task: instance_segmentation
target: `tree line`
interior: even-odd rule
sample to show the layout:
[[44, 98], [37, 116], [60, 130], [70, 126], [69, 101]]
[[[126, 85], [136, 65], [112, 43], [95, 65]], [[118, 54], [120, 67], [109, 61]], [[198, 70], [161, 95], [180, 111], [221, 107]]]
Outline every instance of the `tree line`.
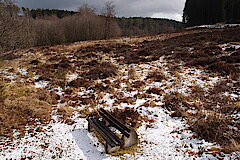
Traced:
[[[121, 31], [121, 36], [132, 36], [144, 34], [155, 34], [164, 32], [168, 31], [172, 31], [183, 28], [183, 26], [182, 22], [167, 19], [155, 18], [146, 18], [140, 17], [120, 18], [112, 17], [119, 27], [120, 27]], [[30, 10], [33, 19], [49, 16], [56, 16], [59, 18], [63, 18], [67, 16], [73, 15], [79, 13], [77, 12], [64, 10], [52, 9], [53, 10], [47, 9], [34, 9]], [[113, 3], [112, 2], [108, 2], [107, 6], [115, 6], [111, 4]], [[111, 12], [115, 11], [113, 7]], [[90, 12], [94, 13], [94, 9]], [[108, 27], [109, 29], [109, 25], [108, 23]], [[109, 7], [107, 8], [112, 8], [110, 7]], [[25, 10], [25, 8], [22, 9]], [[107, 29], [105, 30], [110, 30], [108, 29]]]
[[183, 24], [184, 23], [173, 20], [157, 18], [149, 18], [135, 17], [132, 17], [128, 18], [116, 18], [115, 20], [121, 29], [122, 33], [120, 33], [124, 36], [130, 36], [146, 34], [156, 34], [164, 32], [179, 30], [184, 28]]
[[106, 2], [103, 11], [100, 15], [95, 12], [95, 9], [86, 4], [80, 6], [77, 12], [68, 11], [53, 9], [54, 10], [46, 9], [34, 9], [22, 8], [22, 14], [20, 14], [20, 8], [13, 3], [13, 0], [0, 0], [0, 50], [6, 51], [7, 50], [12, 50], [20, 48], [28, 48], [34, 46], [51, 45], [65, 43], [69, 43], [79, 41], [90, 40], [107, 39], [112, 37], [125, 36], [130, 36], [144, 34], [151, 34], [180, 29], [184, 26], [181, 23], [174, 21], [158, 19], [144, 18], [115, 18], [115, 5], [111, 2]]
[[[78, 12], [64, 10], [54, 9], [31, 9], [30, 11], [32, 18], [36, 19], [38, 17], [50, 16], [54, 15], [58, 17], [59, 18], [64, 18], [64, 17], [76, 14]], [[24, 11], [28, 9], [27, 8], [22, 7], [23, 12]]]
[[224, 23], [240, 23], [240, 0], [186, 0], [185, 5], [185, 7], [183, 13], [183, 22], [187, 24], [187, 26], [193, 26], [207, 24], [214, 24], [223, 22]]

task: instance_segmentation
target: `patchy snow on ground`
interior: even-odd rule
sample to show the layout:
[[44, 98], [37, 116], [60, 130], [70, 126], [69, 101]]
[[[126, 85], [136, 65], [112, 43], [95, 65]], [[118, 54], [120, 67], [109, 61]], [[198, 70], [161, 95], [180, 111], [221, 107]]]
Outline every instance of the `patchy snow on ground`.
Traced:
[[[71, 126], [60, 122], [53, 120], [46, 126], [42, 126], [44, 131], [37, 134], [36, 135], [26, 134], [24, 138], [15, 140], [12, 142], [8, 141], [8, 147], [0, 148], [0, 159], [38, 159], [42, 160], [49, 159], [75, 160], [79, 159], [88, 160], [109, 160], [120, 159], [120, 158], [108, 155], [106, 155], [103, 145], [99, 143], [97, 138], [92, 133], [88, 133], [87, 128], [87, 119], [77, 118], [77, 115], [74, 119], [75, 124]], [[201, 151], [206, 151], [211, 148], [216, 147], [220, 147], [208, 142], [192, 138], [192, 132], [187, 130], [180, 131], [186, 127], [185, 122], [180, 119], [176, 119], [172, 118], [168, 115], [167, 111], [161, 108], [154, 108], [150, 109], [142, 106], [141, 111], [151, 117], [155, 117], [157, 115], [156, 121], [151, 129], [144, 125], [137, 130], [140, 139], [139, 150], [136, 154], [132, 155], [126, 154], [122, 156], [129, 159], [151, 159], [155, 160], [162, 159], [199, 159], [218, 159], [209, 153], [201, 155], [195, 154]], [[1, 139], [0, 144], [2, 144], [7, 139]], [[237, 155], [232, 154], [232, 159], [236, 158]], [[230, 157], [224, 159], [231, 159]]]
[[25, 75], [24, 76], [28, 74], [28, 73], [27, 69], [25, 69], [20, 67], [19, 66], [18, 71], [21, 75]]
[[193, 27], [189, 27], [188, 29], [201, 28], [217, 29], [221, 29], [229, 27], [239, 27], [240, 25], [240, 24], [217, 24], [213, 25], [202, 25]]
[[[122, 92], [125, 97], [133, 97], [139, 93], [155, 87], [164, 91], [163, 95], [151, 94], [152, 98], [137, 98], [135, 104], [130, 105], [122, 102], [118, 105], [113, 105], [115, 101], [112, 94], [107, 93], [99, 101], [100, 103], [94, 108], [104, 108], [107, 110], [112, 110], [116, 108], [122, 109], [128, 107], [132, 108], [142, 115], [146, 116], [154, 121], [149, 128], [149, 123], [145, 122], [136, 130], [139, 136], [140, 142], [136, 148], [137, 152], [133, 154], [125, 154], [119, 157], [105, 154], [104, 146], [100, 143], [95, 135], [87, 131], [87, 122], [85, 118], [79, 118], [78, 112], [72, 117], [73, 123], [72, 125], [65, 124], [60, 121], [58, 115], [53, 111], [53, 117], [49, 124], [45, 125], [37, 124], [36, 128], [41, 127], [43, 132], [26, 133], [24, 137], [20, 139], [15, 139], [12, 141], [6, 138], [0, 138], [0, 159], [26, 159], [45, 160], [50, 159], [73, 160], [112, 160], [124, 158], [125, 159], [153, 160], [178, 159], [216, 159], [221, 158], [226, 160], [234, 159], [238, 159], [240, 153], [236, 152], [228, 155], [215, 155], [212, 148], [222, 148], [218, 145], [194, 138], [193, 134], [188, 128], [187, 122], [181, 118], [174, 118], [170, 116], [170, 112], [161, 107], [164, 95], [174, 92], [178, 92], [184, 95], [188, 95], [191, 91], [192, 86], [199, 86], [206, 90], [211, 88], [223, 78], [219, 76], [210, 76], [202, 70], [198, 68], [190, 68], [179, 64], [180, 70], [177, 74], [172, 72], [169, 68], [169, 63], [163, 55], [159, 60], [150, 63], [140, 64], [118, 65], [120, 74], [119, 80], [122, 81], [121, 88], [114, 88], [115, 91]], [[155, 71], [159, 71], [167, 78], [160, 82], [156, 82], [146, 79], [149, 73]], [[127, 91], [128, 85], [126, 81], [134, 82], [138, 80], [144, 81], [147, 85], [134, 91]], [[82, 86], [77, 94], [85, 98], [89, 96], [89, 93], [93, 93], [93, 90], [88, 90]], [[44, 81], [39, 81], [34, 83], [35, 88], [44, 88], [48, 86], [50, 82]], [[51, 90], [61, 96], [65, 94], [62, 88], [52, 88]], [[71, 81], [78, 78], [78, 74], [74, 73], [67, 75], [67, 80]], [[92, 110], [89, 105], [79, 105], [77, 109], [85, 109]], [[27, 75], [27, 70], [20, 68], [18, 70], [21, 75]], [[154, 102], [154, 106], [144, 106], [144, 103], [150, 101]], [[11, 79], [17, 75], [14, 74], [6, 74], [5, 77]], [[134, 70], [134, 78], [129, 75], [130, 68]], [[234, 98], [239, 98], [239, 95], [225, 94]], [[33, 129], [26, 125], [26, 130]], [[187, 110], [192, 113], [197, 112], [194, 110]], [[110, 78], [108, 79], [113, 82], [115, 80]], [[208, 77], [204, 80], [200, 77]], [[103, 83], [100, 79], [97, 83]], [[65, 104], [59, 104], [57, 106], [67, 105]], [[95, 92], [95, 97], [99, 96]], [[115, 62], [113, 58], [111, 62]]]
[[39, 82], [35, 82], [35, 88], [45, 88], [49, 83], [50, 82], [44, 81], [37, 81]]

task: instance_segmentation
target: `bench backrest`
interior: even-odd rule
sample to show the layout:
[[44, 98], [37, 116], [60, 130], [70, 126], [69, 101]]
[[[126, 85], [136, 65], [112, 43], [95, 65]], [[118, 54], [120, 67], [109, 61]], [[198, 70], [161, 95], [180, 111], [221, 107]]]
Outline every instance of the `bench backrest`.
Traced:
[[130, 129], [126, 126], [113, 116], [109, 113], [103, 109], [101, 107], [99, 111], [99, 112], [102, 117], [106, 120], [114, 127], [120, 131], [124, 136], [129, 137], [130, 135]]

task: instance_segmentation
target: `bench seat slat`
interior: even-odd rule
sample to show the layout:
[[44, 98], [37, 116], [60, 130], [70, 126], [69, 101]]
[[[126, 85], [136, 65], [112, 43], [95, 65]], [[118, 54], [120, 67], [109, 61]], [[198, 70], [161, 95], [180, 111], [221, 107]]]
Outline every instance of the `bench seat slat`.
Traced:
[[112, 147], [119, 146], [123, 144], [123, 141], [121, 140], [108, 128], [99, 120], [95, 117], [89, 117], [88, 120], [96, 131], [100, 134], [105, 141]]
[[107, 127], [102, 123], [104, 122], [99, 121], [101, 120], [95, 119], [100, 126], [101, 126], [102, 130], [104, 130], [111, 138], [116, 144], [116, 145], [120, 145], [124, 142], [118, 138], [120, 137], [118, 137]]

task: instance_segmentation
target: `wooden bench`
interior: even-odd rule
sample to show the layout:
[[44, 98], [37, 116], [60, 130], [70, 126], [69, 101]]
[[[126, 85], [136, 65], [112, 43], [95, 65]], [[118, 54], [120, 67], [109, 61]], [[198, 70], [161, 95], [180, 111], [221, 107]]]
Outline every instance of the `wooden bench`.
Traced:
[[[105, 145], [106, 153], [111, 153], [119, 150], [122, 148], [129, 147], [137, 144], [138, 142], [138, 138], [137, 134], [135, 130], [129, 126], [126, 126], [108, 112], [103, 109], [100, 109], [99, 111], [99, 115], [101, 116], [103, 120], [101, 122], [100, 117], [93, 116], [87, 117], [88, 125], [88, 131], [91, 132], [94, 130], [98, 132], [103, 139], [104, 139], [106, 143]], [[122, 135], [122, 137], [120, 138], [113, 133], [114, 132], [110, 130], [109, 127], [113, 127], [120, 131]]]
[[111, 153], [120, 149], [123, 144], [123, 140], [122, 140], [115, 135], [109, 128], [105, 126], [103, 122], [101, 121], [96, 117], [89, 117], [87, 118], [88, 122], [88, 131], [91, 132], [92, 132], [94, 128], [101, 136], [105, 141], [106, 143], [105, 148], [107, 153]]
[[123, 135], [122, 138], [124, 142], [124, 146], [122, 147], [129, 147], [137, 144], [138, 142], [138, 137], [136, 132], [132, 127], [128, 126], [127, 126], [122, 123], [108, 112], [101, 108], [99, 111], [99, 114], [103, 117], [103, 121], [105, 124], [105, 125], [109, 127], [110, 126], [114, 127], [119, 130], [122, 134]]

